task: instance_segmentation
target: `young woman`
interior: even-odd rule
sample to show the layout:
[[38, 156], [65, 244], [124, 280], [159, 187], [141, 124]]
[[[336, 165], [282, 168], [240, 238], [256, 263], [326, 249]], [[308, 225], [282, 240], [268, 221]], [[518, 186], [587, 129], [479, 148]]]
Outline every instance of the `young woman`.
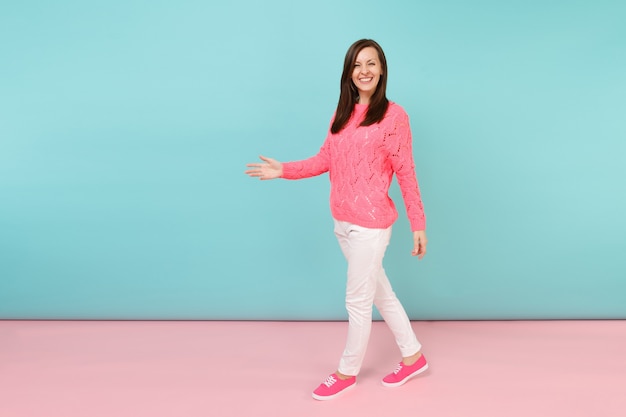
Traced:
[[373, 40], [364, 39], [356, 42], [349, 48], [345, 57], [339, 102], [327, 137], [318, 154], [305, 160], [283, 163], [260, 155], [262, 162], [248, 164], [247, 175], [264, 180], [279, 178], [290, 179], [301, 179], [329, 172], [331, 186], [330, 203], [334, 224], [334, 231], [348, 263], [346, 294], [346, 307], [349, 318], [347, 342], [336, 372], [329, 376], [312, 394], [317, 401], [331, 399], [354, 386], [364, 358], [372, 324], [372, 304], [376, 306], [393, 333], [402, 355], [402, 360], [393, 372], [382, 379], [383, 385], [391, 387], [399, 386], [429, 368], [405, 310], [393, 291], [382, 265], [384, 254], [391, 235], [391, 227], [398, 215], [395, 205], [387, 194], [394, 172], [401, 190], [413, 234], [414, 245], [412, 255], [422, 258], [426, 252], [425, 216], [416, 177], [412, 152], [412, 140], [408, 116], [400, 106], [388, 100], [386, 96], [387, 72], [386, 58], [380, 46]]

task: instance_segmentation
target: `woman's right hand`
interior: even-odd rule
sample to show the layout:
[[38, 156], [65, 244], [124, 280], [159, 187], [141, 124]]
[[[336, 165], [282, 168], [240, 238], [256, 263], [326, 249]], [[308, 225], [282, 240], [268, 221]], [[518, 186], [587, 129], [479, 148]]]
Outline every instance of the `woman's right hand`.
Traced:
[[245, 171], [245, 173], [251, 177], [257, 177], [261, 180], [268, 180], [282, 177], [283, 172], [282, 163], [274, 159], [265, 157], [261, 155], [259, 158], [265, 162], [261, 163], [250, 163], [245, 166], [252, 168]]

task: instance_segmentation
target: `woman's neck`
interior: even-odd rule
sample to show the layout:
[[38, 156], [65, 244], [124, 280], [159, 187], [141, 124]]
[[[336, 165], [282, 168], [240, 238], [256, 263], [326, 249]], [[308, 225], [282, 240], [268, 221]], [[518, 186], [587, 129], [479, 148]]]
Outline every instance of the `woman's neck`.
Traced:
[[371, 100], [371, 95], [365, 95], [361, 94], [358, 96], [357, 103], [360, 104], [369, 105]]

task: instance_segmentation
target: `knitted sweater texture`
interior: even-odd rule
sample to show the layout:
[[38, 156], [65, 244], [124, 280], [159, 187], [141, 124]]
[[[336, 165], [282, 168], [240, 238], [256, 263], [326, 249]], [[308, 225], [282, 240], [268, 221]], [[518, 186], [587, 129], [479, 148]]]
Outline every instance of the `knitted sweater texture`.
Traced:
[[337, 135], [329, 132], [318, 154], [308, 159], [283, 163], [283, 179], [300, 179], [314, 176], [328, 172], [331, 186], [330, 197], [330, 206], [332, 215], [335, 219], [352, 223], [366, 228], [386, 228], [392, 225], [398, 217], [397, 209], [388, 194], [394, 172], [402, 194], [412, 231], [425, 230], [425, 216], [416, 175], [412, 151], [412, 139], [408, 116], [401, 106], [391, 102], [383, 120], [379, 123], [368, 126], [359, 126], [363, 120], [368, 107], [357, 103], [348, 124]]

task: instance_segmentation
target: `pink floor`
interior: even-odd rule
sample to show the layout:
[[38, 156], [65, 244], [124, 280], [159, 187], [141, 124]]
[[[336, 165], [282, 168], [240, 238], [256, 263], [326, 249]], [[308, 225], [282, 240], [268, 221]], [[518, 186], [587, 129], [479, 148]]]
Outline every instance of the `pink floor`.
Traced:
[[0, 416], [5, 417], [126, 417], [192, 417], [267, 416], [276, 417], [339, 416], [514, 417], [519, 416], [574, 417], [626, 416], [626, 321], [413, 322], [414, 327], [432, 369], [403, 387], [389, 389], [380, 385], [379, 379], [391, 370], [399, 358], [391, 335], [383, 323], [375, 323], [366, 360], [355, 390], [333, 401], [317, 402], [309, 394], [335, 367], [345, 339], [346, 322], [164, 322], [0, 321]]

